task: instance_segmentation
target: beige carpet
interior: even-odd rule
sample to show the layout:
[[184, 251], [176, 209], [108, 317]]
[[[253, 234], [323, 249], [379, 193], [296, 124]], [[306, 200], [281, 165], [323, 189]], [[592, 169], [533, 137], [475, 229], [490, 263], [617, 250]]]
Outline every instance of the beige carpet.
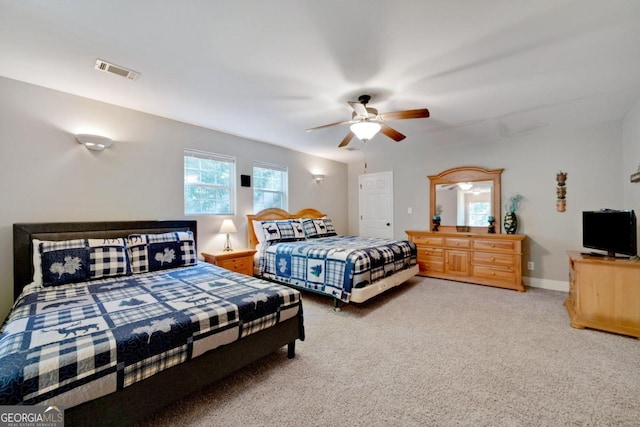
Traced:
[[296, 359], [288, 360], [284, 349], [267, 357], [223, 380], [200, 394], [168, 408], [142, 425], [201, 426], [633, 426], [640, 426], [640, 340], [604, 332], [571, 329], [563, 304], [566, 293], [531, 288], [525, 293], [488, 287], [424, 278], [414, 278], [401, 287], [384, 294], [365, 304], [344, 306], [341, 312], [332, 312], [330, 299], [305, 293], [304, 303], [307, 340], [297, 344]]

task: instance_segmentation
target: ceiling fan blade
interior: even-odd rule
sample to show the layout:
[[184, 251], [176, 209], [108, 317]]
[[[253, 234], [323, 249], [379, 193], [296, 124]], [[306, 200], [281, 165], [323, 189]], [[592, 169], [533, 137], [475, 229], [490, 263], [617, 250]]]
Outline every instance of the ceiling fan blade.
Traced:
[[401, 111], [381, 114], [381, 118], [384, 120], [411, 119], [418, 118], [428, 118], [430, 114], [428, 109], [424, 108], [425, 109], [418, 109]]
[[316, 127], [312, 128], [306, 130], [306, 132], [313, 131], [339, 125], [352, 123], [352, 121], [350, 120], [348, 121], [344, 121], [332, 123]]
[[365, 105], [359, 102], [355, 102], [349, 101], [348, 102], [352, 108], [356, 113], [358, 115], [362, 117], [368, 117], [368, 112]]
[[392, 128], [383, 123], [381, 123], [381, 128], [380, 132], [397, 142], [398, 142], [406, 138], [406, 136]]
[[345, 146], [349, 144], [354, 135], [353, 132], [350, 131], [341, 142], [338, 147], [340, 148]]

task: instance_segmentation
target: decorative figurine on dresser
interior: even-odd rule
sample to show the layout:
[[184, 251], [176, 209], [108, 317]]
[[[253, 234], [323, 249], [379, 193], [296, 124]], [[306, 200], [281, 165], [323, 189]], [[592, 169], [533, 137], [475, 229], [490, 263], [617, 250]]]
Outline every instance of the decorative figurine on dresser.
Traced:
[[432, 231], [438, 231], [440, 226], [442, 210], [442, 206], [438, 204], [435, 209], [435, 213], [433, 217], [433, 220]]
[[492, 215], [488, 216], [488, 222], [489, 224], [487, 232], [490, 234], [495, 234], [495, 227], [494, 222], [495, 224], [495, 219]]
[[[430, 227], [426, 230], [407, 230], [408, 239], [414, 242], [418, 248], [417, 259], [420, 275], [511, 289], [522, 292], [526, 291], [522, 282], [522, 243], [527, 236], [519, 234], [502, 234], [499, 227], [494, 226], [495, 218], [501, 218], [501, 174], [503, 169], [490, 170], [479, 167], [460, 167], [446, 170], [437, 175], [428, 176], [430, 183]], [[487, 210], [477, 217], [476, 211], [470, 208], [472, 203], [476, 207], [480, 202]]]

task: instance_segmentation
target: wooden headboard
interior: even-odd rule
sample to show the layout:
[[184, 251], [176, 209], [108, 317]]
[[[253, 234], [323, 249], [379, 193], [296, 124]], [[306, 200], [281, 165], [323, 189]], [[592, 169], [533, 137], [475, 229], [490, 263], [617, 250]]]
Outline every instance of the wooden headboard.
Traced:
[[18, 297], [25, 285], [31, 283], [33, 279], [33, 239], [52, 241], [86, 238], [113, 238], [126, 237], [130, 234], [139, 233], [160, 233], [172, 231], [193, 231], [194, 239], [197, 243], [197, 220], [170, 220], [166, 221], [144, 220], [141, 221], [89, 222], [59, 223], [19, 223], [13, 225], [14, 285], [14, 300]]
[[247, 215], [248, 221], [248, 247], [254, 249], [257, 245], [259, 243], [254, 230], [252, 221], [281, 220], [287, 219], [310, 218], [321, 218], [326, 216], [326, 214], [322, 213], [315, 209], [311, 208], [303, 209], [294, 214], [288, 212], [278, 208], [270, 208], [261, 211], [255, 214], [251, 214]]

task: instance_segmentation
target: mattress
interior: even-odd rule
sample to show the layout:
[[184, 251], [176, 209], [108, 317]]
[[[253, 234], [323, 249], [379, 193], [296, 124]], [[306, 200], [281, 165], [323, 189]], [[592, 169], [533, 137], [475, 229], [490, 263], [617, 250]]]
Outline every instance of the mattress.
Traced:
[[54, 404], [69, 407], [116, 391], [171, 367], [293, 317], [301, 310], [300, 294], [296, 290], [200, 262], [193, 266], [50, 287], [27, 285], [2, 328], [0, 339], [0, 405], [27, 404]]

